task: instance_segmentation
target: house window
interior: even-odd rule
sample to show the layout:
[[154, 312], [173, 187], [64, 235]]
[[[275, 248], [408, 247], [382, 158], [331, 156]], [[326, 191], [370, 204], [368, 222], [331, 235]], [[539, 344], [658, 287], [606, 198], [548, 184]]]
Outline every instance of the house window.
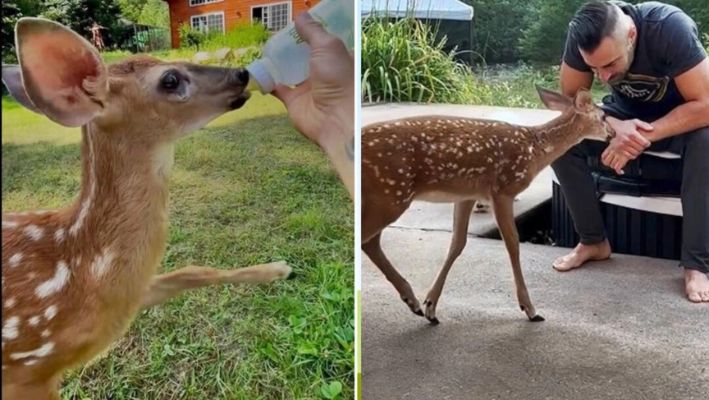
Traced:
[[203, 32], [213, 32], [211, 31], [225, 32], [224, 19], [224, 15], [223, 11], [218, 13], [214, 13], [191, 16], [191, 27], [199, 30]]
[[197, 6], [207, 4], [219, 2], [224, 1], [222, 0], [189, 0], [189, 5], [193, 7], [193, 6]]
[[291, 18], [291, 6], [290, 2], [286, 2], [282, 3], [277, 3], [252, 7], [252, 22], [260, 21], [269, 31], [277, 31], [285, 28]]

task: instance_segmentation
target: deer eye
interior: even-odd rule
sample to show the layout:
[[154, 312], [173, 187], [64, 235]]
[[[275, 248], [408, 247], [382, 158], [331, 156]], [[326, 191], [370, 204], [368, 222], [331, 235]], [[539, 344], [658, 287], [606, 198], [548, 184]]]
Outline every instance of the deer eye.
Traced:
[[179, 87], [180, 83], [180, 78], [179, 74], [175, 71], [171, 71], [165, 72], [161, 79], [161, 87], [166, 90], [170, 91], [174, 91]]

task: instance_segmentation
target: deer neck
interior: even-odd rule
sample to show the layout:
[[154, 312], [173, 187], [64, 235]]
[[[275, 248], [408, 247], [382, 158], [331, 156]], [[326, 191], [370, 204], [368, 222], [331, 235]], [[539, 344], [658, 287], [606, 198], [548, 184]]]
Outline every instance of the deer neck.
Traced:
[[583, 133], [584, 128], [578, 114], [571, 110], [561, 114], [561, 115], [547, 123], [542, 125], [529, 128], [534, 134], [537, 141], [537, 147], [540, 149], [542, 165], [547, 165], [565, 153], [570, 148], [579, 142], [579, 139]]
[[108, 282], [120, 293], [107, 290], [102, 293], [108, 300], [127, 296], [148, 283], [164, 252], [167, 234], [167, 211], [168, 199], [167, 180], [172, 162], [173, 149], [171, 144], [142, 143], [137, 145], [119, 132], [103, 130], [93, 124], [82, 127], [82, 180], [80, 197], [70, 211], [66, 239], [80, 255], [76, 261], [80, 271], [88, 273], [95, 282]]

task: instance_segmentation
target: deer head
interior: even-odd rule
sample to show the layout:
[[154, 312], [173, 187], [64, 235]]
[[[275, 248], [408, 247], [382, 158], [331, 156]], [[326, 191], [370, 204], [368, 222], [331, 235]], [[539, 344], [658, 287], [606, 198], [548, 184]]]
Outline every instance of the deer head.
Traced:
[[574, 98], [536, 86], [536, 88], [541, 100], [547, 108], [565, 113], [574, 113], [579, 119], [581, 131], [585, 134], [577, 140], [589, 139], [607, 141], [614, 137], [615, 133], [606, 122], [606, 117], [604, 111], [594, 103], [590, 92], [586, 89], [580, 89], [576, 94]]
[[2, 66], [2, 78], [13, 97], [25, 107], [41, 114], [62, 125], [71, 127], [93, 124], [105, 131], [121, 130], [120, 135], [134, 136], [139, 141], [170, 141], [200, 128], [223, 113], [241, 107], [250, 95], [245, 90], [249, 74], [243, 69], [216, 68], [177, 62], [169, 63], [147, 56], [135, 56], [116, 64], [106, 66], [96, 50], [88, 41], [71, 30], [55, 22], [38, 18], [21, 18], [16, 25], [16, 43], [19, 65]]

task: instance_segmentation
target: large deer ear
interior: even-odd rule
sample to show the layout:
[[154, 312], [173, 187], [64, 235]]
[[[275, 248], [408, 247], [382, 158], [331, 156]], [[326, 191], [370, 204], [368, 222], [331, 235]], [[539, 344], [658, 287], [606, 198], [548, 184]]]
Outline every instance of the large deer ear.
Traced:
[[62, 125], [72, 127], [84, 125], [93, 119], [102, 109], [102, 102], [108, 90], [106, 68], [95, 48], [85, 39], [71, 30], [53, 21], [37, 18], [21, 18], [15, 27], [16, 45], [20, 65], [22, 86], [31, 103], [40, 111], [52, 120]]
[[13, 98], [26, 108], [41, 114], [41, 112], [34, 104], [27, 94], [23, 86], [21, 70], [19, 65], [2, 65], [2, 80]]
[[593, 98], [590, 91], [584, 88], [578, 90], [574, 99], [574, 105], [577, 110], [581, 112], [588, 112], [592, 110], [594, 106]]
[[556, 92], [552, 91], [536, 86], [536, 89], [539, 95], [541, 100], [548, 109], [565, 112], [568, 108], [573, 106], [573, 101], [568, 97]]

